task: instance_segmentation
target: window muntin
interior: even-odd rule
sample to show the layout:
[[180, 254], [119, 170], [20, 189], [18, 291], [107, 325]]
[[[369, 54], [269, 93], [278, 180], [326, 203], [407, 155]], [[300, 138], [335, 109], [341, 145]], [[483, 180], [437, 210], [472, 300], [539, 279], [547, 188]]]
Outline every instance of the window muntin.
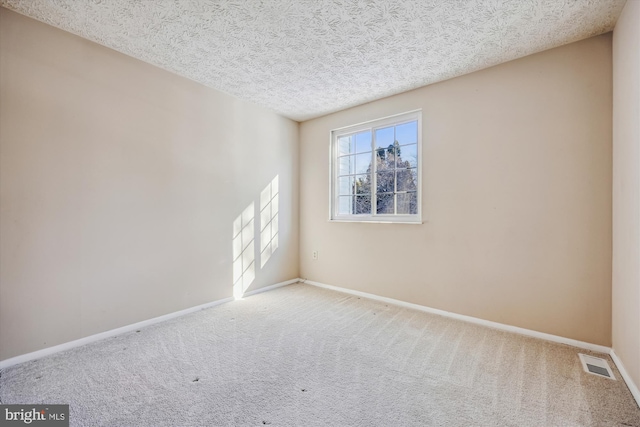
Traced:
[[421, 113], [417, 111], [332, 131], [332, 196], [331, 219], [337, 220], [394, 222], [420, 222], [420, 163]]

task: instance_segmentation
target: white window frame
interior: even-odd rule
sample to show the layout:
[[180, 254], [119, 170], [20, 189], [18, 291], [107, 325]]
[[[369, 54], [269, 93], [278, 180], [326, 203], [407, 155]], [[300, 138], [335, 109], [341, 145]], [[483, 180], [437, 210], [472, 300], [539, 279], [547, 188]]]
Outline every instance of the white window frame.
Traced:
[[[332, 130], [330, 136], [330, 221], [341, 222], [395, 223], [422, 224], [422, 130], [422, 110], [415, 110]], [[346, 135], [355, 134], [367, 130], [371, 130], [372, 146], [372, 162], [371, 175], [372, 189], [376, 189], [375, 152], [375, 129], [398, 125], [417, 120], [417, 178], [416, 189], [417, 213], [404, 215], [400, 214], [380, 214], [374, 213], [376, 209], [376, 194], [373, 190], [371, 196], [372, 213], [368, 215], [364, 214], [338, 214], [339, 198], [338, 183], [339, 169], [337, 164], [339, 155], [338, 138]]]

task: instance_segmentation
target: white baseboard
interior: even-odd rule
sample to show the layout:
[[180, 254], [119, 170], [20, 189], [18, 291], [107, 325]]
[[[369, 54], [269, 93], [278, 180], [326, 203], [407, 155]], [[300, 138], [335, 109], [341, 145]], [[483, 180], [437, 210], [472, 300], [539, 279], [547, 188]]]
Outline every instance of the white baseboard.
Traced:
[[272, 285], [260, 288], [244, 293], [243, 297], [247, 297], [253, 295], [268, 291], [281, 287], [289, 285], [300, 281], [302, 280], [298, 278], [294, 279], [282, 282]]
[[[146, 320], [82, 338], [54, 346], [10, 358], [0, 361], [0, 370], [15, 365], [47, 356], [115, 336], [143, 328], [158, 323], [198, 311], [233, 301], [234, 297], [228, 297], [223, 299], [207, 303]], [[299, 281], [299, 279], [294, 279], [251, 291], [244, 294], [245, 297], [288, 285]]]
[[637, 403], [640, 408], [640, 391], [635, 383], [626, 370], [622, 362], [617, 355], [613, 349], [611, 349], [610, 354], [611, 357], [626, 384]]
[[600, 353], [609, 354], [611, 349], [605, 346], [585, 342], [563, 337], [518, 327], [468, 316], [437, 309], [429, 307], [358, 291], [325, 284], [309, 280], [300, 279], [300, 282], [313, 285], [319, 287], [337, 291], [400, 306], [459, 320], [509, 332], [572, 346]]

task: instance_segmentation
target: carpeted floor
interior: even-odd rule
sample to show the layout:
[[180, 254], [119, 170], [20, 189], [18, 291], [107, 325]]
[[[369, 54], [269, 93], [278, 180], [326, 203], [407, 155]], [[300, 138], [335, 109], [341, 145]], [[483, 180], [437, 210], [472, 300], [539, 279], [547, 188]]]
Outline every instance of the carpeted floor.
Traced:
[[640, 426], [640, 411], [610, 359], [606, 356], [618, 380], [614, 381], [583, 373], [575, 348], [529, 338], [302, 284], [296, 284], [216, 307], [42, 359], [5, 369], [0, 375], [0, 399], [2, 403], [70, 403], [71, 426], [81, 426], [432, 426]]

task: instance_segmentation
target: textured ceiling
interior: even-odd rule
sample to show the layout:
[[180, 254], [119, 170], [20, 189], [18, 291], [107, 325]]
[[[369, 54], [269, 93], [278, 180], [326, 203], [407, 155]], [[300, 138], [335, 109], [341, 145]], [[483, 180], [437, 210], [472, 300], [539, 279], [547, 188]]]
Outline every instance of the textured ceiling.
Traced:
[[304, 120], [463, 74], [612, 30], [626, 0], [207, 0], [146, 0], [0, 0], [5, 7], [243, 99], [265, 106], [295, 120]]

